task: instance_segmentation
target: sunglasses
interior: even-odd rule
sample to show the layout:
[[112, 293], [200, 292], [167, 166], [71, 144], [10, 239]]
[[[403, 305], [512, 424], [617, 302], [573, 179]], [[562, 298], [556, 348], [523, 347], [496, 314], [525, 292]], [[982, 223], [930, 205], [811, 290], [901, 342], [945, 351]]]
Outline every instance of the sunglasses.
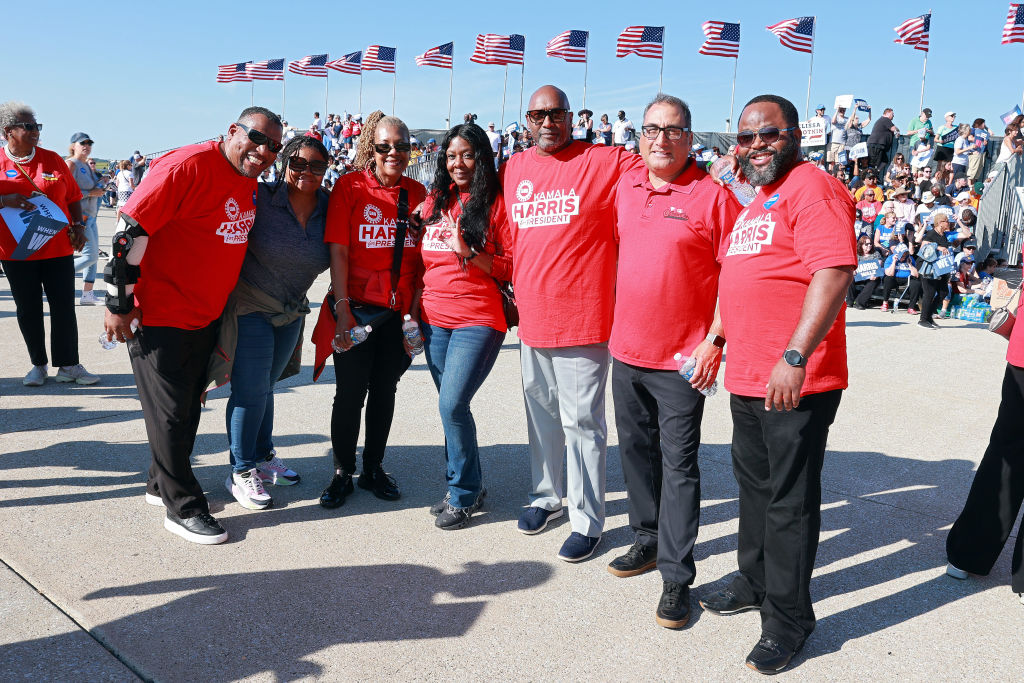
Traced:
[[775, 127], [766, 127], [755, 131], [741, 131], [737, 133], [737, 144], [747, 147], [753, 144], [755, 137], [759, 137], [764, 144], [769, 145], [773, 144], [780, 139], [781, 133], [795, 130], [796, 126], [782, 129]]
[[266, 146], [272, 152], [276, 154], [283, 149], [283, 144], [270, 138], [262, 132], [240, 123], [235, 124], [245, 131], [249, 140], [258, 146]]
[[289, 157], [288, 164], [289, 168], [293, 171], [300, 174], [308, 170], [314, 175], [319, 176], [324, 176], [328, 168], [328, 163], [324, 161], [309, 161], [297, 155]]
[[570, 110], [559, 108], [557, 109], [535, 110], [528, 110], [525, 115], [529, 121], [535, 124], [542, 124], [546, 118], [550, 118], [552, 122], [557, 124], [563, 122]]
[[393, 145], [386, 143], [378, 143], [374, 144], [374, 148], [375, 152], [381, 155], [388, 155], [392, 149], [399, 153], [408, 153], [411, 149], [411, 144], [407, 142], [398, 142]]
[[675, 141], [681, 139], [683, 135], [691, 130], [689, 127], [681, 127], [673, 126], [661, 127], [653, 125], [643, 125], [641, 130], [645, 138], [652, 141], [657, 139], [659, 134], [663, 132], [668, 140]]
[[23, 128], [26, 132], [39, 132], [43, 129], [43, 124], [37, 123], [18, 122], [16, 123], [10, 124], [10, 127], [19, 127]]

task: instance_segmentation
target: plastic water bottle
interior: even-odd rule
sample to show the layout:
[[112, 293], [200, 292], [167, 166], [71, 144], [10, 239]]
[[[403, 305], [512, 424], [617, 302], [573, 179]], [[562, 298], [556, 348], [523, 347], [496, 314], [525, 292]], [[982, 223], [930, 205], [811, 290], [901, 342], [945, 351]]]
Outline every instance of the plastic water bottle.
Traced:
[[[693, 374], [696, 363], [694, 357], [685, 357], [680, 353], [676, 353], [674, 356], [678, 369], [679, 374], [683, 379], [692, 383]], [[716, 394], [718, 384], [716, 379], [708, 388], [699, 390], [699, 391], [708, 398]]]
[[730, 160], [726, 157], [721, 157], [707, 165], [707, 170], [714, 177], [718, 177], [727, 184], [727, 186], [733, 193], [741, 205], [745, 207], [749, 205], [757, 194], [757, 190], [748, 183], [739, 180], [731, 168]]
[[402, 327], [403, 333], [411, 350], [413, 356], [417, 355], [423, 352], [424, 348], [424, 340], [418, 323], [412, 320], [411, 315], [406, 314], [403, 319], [404, 321]]
[[[371, 325], [361, 326], [357, 325], [349, 330], [350, 337], [353, 346], [366, 340], [373, 329]], [[337, 343], [337, 336], [332, 341], [332, 349], [337, 353], [342, 353], [346, 350]]]
[[[118, 346], [118, 342], [112, 338], [108, 338], [107, 332], [102, 332], [98, 339], [99, 343], [104, 350], [113, 350]], [[139, 319], [133, 319], [130, 324], [130, 328], [133, 334], [137, 331], [140, 323]]]

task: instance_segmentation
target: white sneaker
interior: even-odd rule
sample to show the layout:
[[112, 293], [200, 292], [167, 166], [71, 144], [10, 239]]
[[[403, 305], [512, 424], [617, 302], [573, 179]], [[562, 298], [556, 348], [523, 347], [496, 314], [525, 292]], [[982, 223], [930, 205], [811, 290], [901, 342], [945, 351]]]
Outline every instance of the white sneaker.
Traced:
[[41, 365], [39, 366], [33, 366], [32, 370], [26, 375], [23, 381], [23, 386], [35, 387], [42, 386], [48, 376], [48, 365]]
[[955, 566], [951, 563], [948, 563], [946, 569], [946, 574], [949, 576], [958, 580], [965, 580], [969, 578], [969, 573]]
[[79, 304], [83, 306], [95, 306], [97, 303], [97, 298], [93, 290], [83, 291]]
[[150, 505], [162, 507], [164, 506], [161, 496], [154, 495], [146, 491], [145, 494], [145, 502]]
[[233, 473], [225, 480], [225, 486], [240, 505], [249, 510], [262, 510], [272, 506], [272, 498], [264, 489], [262, 479], [257, 475], [257, 470], [254, 468], [245, 472], [239, 473]]
[[297, 473], [286, 466], [280, 458], [276, 455], [276, 451], [272, 450], [270, 459], [258, 465], [256, 469], [258, 476], [263, 482], [281, 486], [289, 486], [299, 483], [301, 477]]
[[81, 363], [74, 366], [64, 366], [60, 367], [55, 377], [57, 382], [75, 382], [82, 385], [91, 385], [96, 383], [100, 380], [99, 376], [89, 373]]

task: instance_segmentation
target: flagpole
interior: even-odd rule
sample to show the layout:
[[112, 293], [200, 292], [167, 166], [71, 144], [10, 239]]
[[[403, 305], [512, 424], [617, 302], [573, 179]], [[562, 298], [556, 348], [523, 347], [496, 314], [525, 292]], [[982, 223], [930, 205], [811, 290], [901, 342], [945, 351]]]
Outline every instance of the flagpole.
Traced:
[[361, 115], [362, 109], [361, 103], [361, 99], [363, 83], [363, 73], [362, 64], [360, 64], [360, 79], [359, 90], [358, 105], [358, 110], [357, 114]]
[[505, 67], [505, 72], [504, 81], [502, 102], [501, 119], [501, 125], [503, 131], [504, 129], [504, 123], [505, 105], [507, 85], [507, 79], [508, 65], [506, 62]]
[[325, 119], [328, 115], [329, 109], [329, 74], [330, 70], [328, 68], [325, 78], [325, 102], [324, 115]]
[[521, 74], [520, 95], [520, 99], [519, 116], [516, 123], [523, 121], [523, 95], [524, 83], [525, 61], [525, 54], [524, 56], [524, 60], [521, 66]]
[[813, 17], [812, 34], [812, 43], [811, 50], [809, 74], [807, 94], [805, 104], [805, 119], [807, 119], [809, 115], [809, 106], [813, 69], [813, 62], [814, 46], [816, 31], [816, 16]]
[[286, 106], [286, 78], [284, 72], [284, 67], [282, 63], [282, 108], [281, 115], [282, 121], [286, 120], [285, 112]]
[[927, 63], [928, 51], [925, 51], [924, 59], [923, 63], [922, 82], [920, 100], [919, 112], [923, 110], [923, 101], [924, 97]]
[[727, 123], [727, 132], [730, 132], [734, 113], [735, 89], [738, 64], [738, 53], [734, 60], [734, 74], [732, 82], [732, 90], [730, 104], [730, 116]]
[[394, 116], [395, 112], [396, 93], [397, 87], [397, 67], [393, 73], [393, 91], [392, 112], [392, 116]]
[[665, 39], [665, 35], [667, 31], [667, 27], [663, 27], [662, 40], [662, 51], [660, 60], [659, 79], [659, 93], [663, 92], [663, 73], [664, 61]]
[[587, 47], [585, 48], [584, 71], [583, 96], [583, 108], [586, 108], [586, 100], [587, 82], [589, 50], [589, 35], [588, 33], [587, 42]]
[[453, 85], [454, 66], [454, 54], [452, 66], [450, 69], [449, 97], [449, 106], [447, 122], [447, 127], [450, 128], [452, 127], [451, 117], [452, 109]]
[[251, 87], [250, 92], [250, 106], [254, 106], [254, 80], [251, 80], [250, 83]]

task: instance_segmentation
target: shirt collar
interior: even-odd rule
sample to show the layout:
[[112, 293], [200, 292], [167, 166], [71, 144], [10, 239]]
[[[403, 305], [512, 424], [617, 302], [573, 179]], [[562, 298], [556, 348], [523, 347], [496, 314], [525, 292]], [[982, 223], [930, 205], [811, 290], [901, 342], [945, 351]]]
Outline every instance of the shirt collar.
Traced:
[[651, 192], [665, 194], [672, 192], [689, 194], [695, 185], [705, 174], [700, 170], [698, 165], [693, 158], [688, 158], [687, 163], [680, 175], [672, 181], [665, 184], [659, 188], [655, 188], [649, 179], [649, 172], [646, 166], [635, 169], [632, 183], [634, 187], [642, 187]]

